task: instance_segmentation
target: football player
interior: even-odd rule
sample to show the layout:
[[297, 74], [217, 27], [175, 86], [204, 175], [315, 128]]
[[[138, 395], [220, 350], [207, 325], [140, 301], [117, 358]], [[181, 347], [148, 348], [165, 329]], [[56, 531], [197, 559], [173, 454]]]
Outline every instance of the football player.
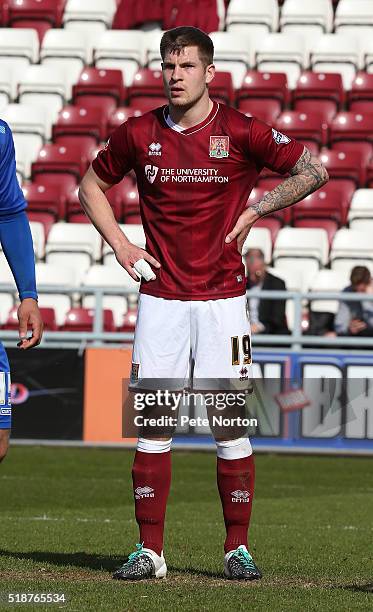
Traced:
[[[323, 165], [303, 145], [258, 120], [212, 100], [209, 95], [209, 86], [214, 77], [213, 44], [209, 36], [194, 27], [180, 27], [166, 32], [161, 39], [162, 72], [168, 104], [136, 118], [130, 118], [112, 133], [106, 146], [92, 163], [80, 186], [80, 201], [95, 226], [113, 249], [117, 260], [134, 280], [139, 263], [151, 273], [141, 283], [132, 363], [131, 390], [172, 388], [180, 393], [188, 385], [191, 353], [193, 362], [193, 389], [208, 392], [216, 380], [217, 388], [228, 388], [232, 381], [248, 386], [251, 355], [249, 322], [245, 304], [245, 277], [241, 249], [252, 225], [263, 216], [294, 204], [324, 184], [328, 178]], [[171, 435], [154, 435], [144, 430], [139, 437], [132, 471], [136, 517], [140, 531], [140, 544], [114, 576], [119, 579], [140, 579], [165, 576], [167, 571], [163, 550], [163, 529], [171, 476]], [[248, 531], [253, 499], [255, 473], [251, 443], [246, 434], [228, 429], [215, 437], [217, 448], [217, 480], [226, 529], [224, 572], [228, 578], [251, 580], [261, 578], [261, 573], [249, 552]], [[142, 221], [146, 237], [146, 250], [131, 244], [116, 223], [105, 193], [131, 170], [136, 172]], [[247, 199], [263, 166], [288, 177], [260, 201], [246, 208]]]
[[[18, 346], [23, 350], [27, 350], [39, 344], [42, 336], [43, 326], [37, 302], [37, 297], [35, 277], [34, 251], [29, 223], [25, 212], [26, 202], [16, 176], [16, 167], [14, 145], [11, 131], [6, 122], [0, 120], [0, 241], [6, 258], [13, 274], [18, 290], [21, 302], [18, 309], [19, 329], [19, 341]], [[0, 462], [5, 458], [8, 449], [11, 426], [10, 369], [6, 351], [0, 341]], [[29, 326], [33, 334], [29, 338], [27, 334]]]

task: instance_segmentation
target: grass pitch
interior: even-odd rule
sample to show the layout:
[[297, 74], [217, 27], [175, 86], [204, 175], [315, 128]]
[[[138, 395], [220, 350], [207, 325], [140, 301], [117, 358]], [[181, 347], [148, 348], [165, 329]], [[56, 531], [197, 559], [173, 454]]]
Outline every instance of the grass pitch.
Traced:
[[[0, 470], [0, 609], [18, 609], [88, 611], [227, 611], [246, 610], [283, 612], [373, 610], [373, 503], [372, 458], [257, 456], [257, 485], [250, 534], [251, 552], [265, 575], [261, 581], [250, 583], [227, 581], [222, 577], [224, 528], [219, 498], [215, 484], [215, 454], [175, 452], [173, 456], [173, 481], [167, 516], [165, 550], [169, 573], [166, 579], [135, 583], [125, 583], [111, 580], [111, 573], [133, 549], [138, 537], [134, 519], [130, 474], [133, 452], [109, 450], [32, 447], [13, 447]], [[67, 601], [63, 604], [9, 606], [6, 602], [7, 593], [64, 593]]]

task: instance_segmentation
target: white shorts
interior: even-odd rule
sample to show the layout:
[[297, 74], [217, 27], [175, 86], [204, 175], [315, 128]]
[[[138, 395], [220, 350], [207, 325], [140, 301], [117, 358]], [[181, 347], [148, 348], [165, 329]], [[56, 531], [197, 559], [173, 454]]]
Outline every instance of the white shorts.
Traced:
[[191, 388], [200, 390], [219, 389], [239, 389], [248, 388], [251, 375], [251, 350], [250, 327], [245, 295], [231, 298], [202, 301], [188, 301], [165, 299], [140, 293], [132, 360], [130, 388], [134, 390], [139, 389], [178, 389]]

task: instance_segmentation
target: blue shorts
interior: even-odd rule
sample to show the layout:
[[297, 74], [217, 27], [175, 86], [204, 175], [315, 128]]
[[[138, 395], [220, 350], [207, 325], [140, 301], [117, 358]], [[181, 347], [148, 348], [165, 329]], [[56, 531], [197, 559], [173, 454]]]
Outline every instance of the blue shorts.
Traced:
[[4, 347], [0, 341], [0, 429], [11, 429], [11, 414], [10, 383], [10, 370], [7, 355]]

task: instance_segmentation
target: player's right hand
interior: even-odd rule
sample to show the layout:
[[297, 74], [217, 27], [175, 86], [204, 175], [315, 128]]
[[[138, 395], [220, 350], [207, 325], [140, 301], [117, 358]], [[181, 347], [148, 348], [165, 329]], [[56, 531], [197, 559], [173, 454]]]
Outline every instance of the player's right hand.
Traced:
[[115, 251], [115, 255], [118, 262], [128, 273], [135, 281], [139, 282], [139, 278], [135, 271], [133, 266], [138, 260], [143, 259], [155, 268], [159, 269], [161, 265], [158, 261], [143, 249], [129, 242]]

